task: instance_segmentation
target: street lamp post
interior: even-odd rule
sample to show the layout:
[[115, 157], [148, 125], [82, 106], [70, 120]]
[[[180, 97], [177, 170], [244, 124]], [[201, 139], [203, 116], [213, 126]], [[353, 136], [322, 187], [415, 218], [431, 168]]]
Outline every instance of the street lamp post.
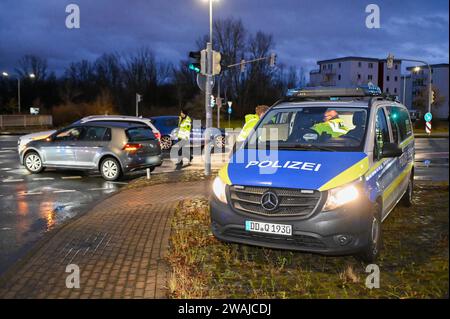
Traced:
[[[18, 85], [18, 89], [17, 93], [18, 99], [18, 112], [20, 115], [21, 111], [21, 83], [20, 76], [16, 76], [17, 81]], [[27, 76], [32, 79], [36, 78], [34, 73], [31, 73]], [[2, 76], [5, 77], [9, 77], [10, 75], [6, 72], [2, 72]]]

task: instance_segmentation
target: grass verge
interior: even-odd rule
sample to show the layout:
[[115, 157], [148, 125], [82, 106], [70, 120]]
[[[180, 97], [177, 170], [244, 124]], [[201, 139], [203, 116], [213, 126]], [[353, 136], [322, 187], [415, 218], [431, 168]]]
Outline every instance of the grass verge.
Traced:
[[170, 240], [170, 251], [167, 257], [173, 271], [168, 282], [171, 298], [448, 298], [449, 276], [448, 264], [449, 260], [448, 237], [449, 228], [448, 199], [448, 185], [419, 184], [416, 188], [415, 202], [412, 208], [397, 207], [383, 224], [384, 238], [384, 248], [377, 264], [381, 271], [379, 289], [368, 289], [365, 285], [366, 275], [366, 265], [349, 256], [345, 257], [328, 257], [304, 253], [268, 249], [243, 245], [223, 243], [214, 238], [210, 230], [209, 207], [206, 199], [194, 199], [181, 201], [172, 221], [173, 229]]

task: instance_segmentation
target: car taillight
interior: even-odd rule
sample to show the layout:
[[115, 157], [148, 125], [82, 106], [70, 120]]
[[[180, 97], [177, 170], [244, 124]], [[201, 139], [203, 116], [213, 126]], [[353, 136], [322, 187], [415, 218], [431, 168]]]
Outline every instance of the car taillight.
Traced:
[[161, 139], [161, 133], [159, 132], [154, 132], [155, 137], [159, 140]]
[[129, 152], [134, 152], [143, 147], [142, 144], [136, 143], [128, 143], [124, 145], [123, 150]]

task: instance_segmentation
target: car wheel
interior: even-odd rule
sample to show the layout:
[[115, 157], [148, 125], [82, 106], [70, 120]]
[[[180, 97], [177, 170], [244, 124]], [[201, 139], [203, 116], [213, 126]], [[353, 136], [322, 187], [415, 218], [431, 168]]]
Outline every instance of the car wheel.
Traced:
[[172, 142], [171, 137], [166, 135], [167, 136], [162, 136], [160, 142], [161, 142], [161, 146], [162, 150], [167, 150], [171, 148], [172, 146]]
[[26, 169], [30, 172], [34, 174], [38, 174], [44, 170], [43, 164], [42, 166], [42, 161], [38, 153], [34, 152], [30, 152], [25, 155], [24, 162]]
[[361, 251], [357, 257], [362, 261], [370, 263], [375, 261], [379, 256], [382, 245], [381, 208], [379, 204], [375, 203], [373, 206], [373, 211], [371, 215], [370, 229], [368, 233], [368, 242], [366, 246]]
[[406, 207], [411, 207], [413, 203], [412, 202], [413, 198], [414, 184], [414, 177], [412, 173], [411, 176], [409, 180], [407, 189], [401, 200], [401, 204]]
[[214, 140], [215, 146], [216, 148], [220, 149], [224, 149], [225, 147], [225, 137], [223, 135], [220, 135], [216, 136]]
[[109, 157], [104, 159], [101, 163], [100, 168], [100, 172], [102, 176], [105, 180], [112, 181], [118, 180], [121, 176], [121, 170], [119, 162], [115, 159], [111, 157]]

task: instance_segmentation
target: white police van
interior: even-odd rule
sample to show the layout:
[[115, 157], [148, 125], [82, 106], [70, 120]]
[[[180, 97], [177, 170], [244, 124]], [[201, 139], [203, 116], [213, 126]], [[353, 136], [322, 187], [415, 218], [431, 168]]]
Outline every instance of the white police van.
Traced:
[[400, 201], [405, 205], [411, 205], [413, 193], [414, 169], [414, 139], [411, 122], [407, 108], [392, 97], [383, 95], [378, 87], [368, 86], [348, 89], [307, 89], [290, 91], [289, 96], [275, 104], [260, 120], [255, 129], [240, 148], [234, 150], [228, 163], [220, 171], [213, 184], [213, 194], [210, 201], [213, 234], [218, 238], [225, 241], [276, 248], [297, 250], [332, 255], [354, 254], [366, 261], [374, 261], [379, 254], [382, 240], [381, 224]]

